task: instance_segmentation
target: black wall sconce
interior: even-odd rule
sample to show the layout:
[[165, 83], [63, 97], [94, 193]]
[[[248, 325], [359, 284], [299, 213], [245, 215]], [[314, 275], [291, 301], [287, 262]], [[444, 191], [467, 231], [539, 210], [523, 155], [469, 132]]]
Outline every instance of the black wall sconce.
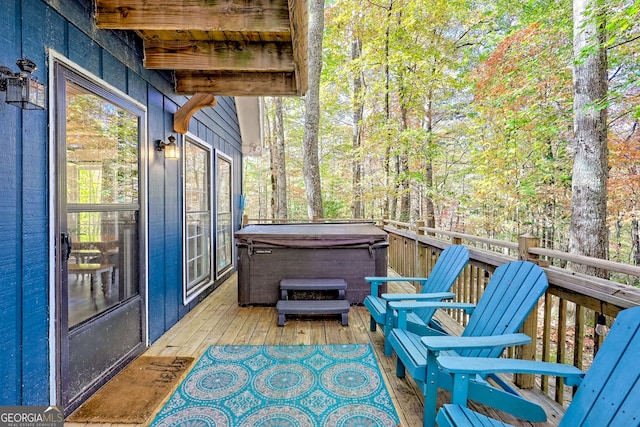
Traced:
[[44, 110], [46, 101], [45, 86], [34, 77], [31, 74], [37, 69], [37, 65], [26, 57], [15, 61], [21, 72], [14, 73], [8, 67], [0, 66], [0, 91], [6, 91], [6, 103], [28, 110]]
[[179, 155], [178, 154], [178, 148], [175, 142], [176, 138], [172, 135], [167, 138], [169, 142], [167, 143], [161, 140], [157, 140], [157, 151], [164, 151], [165, 155], [165, 159], [178, 159]]

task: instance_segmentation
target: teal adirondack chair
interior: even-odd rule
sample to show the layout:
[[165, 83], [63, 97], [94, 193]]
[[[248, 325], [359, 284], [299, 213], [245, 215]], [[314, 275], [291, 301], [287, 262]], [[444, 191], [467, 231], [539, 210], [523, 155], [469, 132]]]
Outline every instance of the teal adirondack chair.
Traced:
[[[400, 301], [404, 300], [437, 301], [455, 297], [454, 293], [448, 292], [461, 272], [468, 263], [469, 259], [468, 249], [462, 245], [453, 245], [444, 250], [440, 255], [428, 278], [410, 277], [364, 277], [371, 285], [371, 293], [364, 300], [364, 304], [370, 312], [370, 330], [374, 332], [378, 324], [382, 326], [385, 334], [385, 355], [391, 356], [391, 349], [386, 338], [389, 332], [395, 325], [395, 314], [388, 306], [389, 301]], [[429, 323], [436, 310], [435, 308], [426, 308], [412, 312], [409, 316], [407, 329], [421, 336], [429, 334]], [[422, 291], [418, 294], [385, 293], [378, 297], [381, 284], [387, 282], [401, 282], [419, 282]]]
[[509, 426], [477, 413], [465, 407], [468, 395], [469, 379], [477, 375], [485, 377], [490, 374], [501, 372], [543, 374], [568, 378], [565, 383], [572, 385], [579, 383], [578, 389], [559, 425], [561, 427], [584, 426], [640, 426], [640, 365], [637, 360], [640, 353], [640, 306], [621, 311], [586, 375], [573, 366], [554, 363], [505, 359], [490, 360], [483, 358], [450, 357], [441, 356], [436, 359], [442, 370], [447, 372], [454, 377], [452, 404], [444, 405], [438, 413], [437, 422], [440, 427], [459, 426]]
[[[450, 375], [438, 370], [436, 359], [438, 354], [456, 356], [498, 358], [506, 347], [525, 344], [532, 340], [527, 335], [517, 332], [548, 287], [548, 281], [542, 269], [533, 263], [522, 261], [513, 261], [496, 268], [476, 307], [468, 303], [442, 302], [392, 302], [388, 305], [398, 312], [398, 327], [393, 329], [388, 336], [389, 342], [397, 357], [396, 375], [403, 378], [407, 370], [425, 394], [424, 415], [424, 426], [429, 427], [435, 425], [437, 388], [451, 390], [452, 380]], [[472, 314], [461, 336], [419, 336], [405, 329], [407, 312], [424, 306], [442, 308], [462, 309]], [[472, 399], [508, 412], [534, 422], [546, 420], [546, 414], [540, 406], [525, 399], [515, 389], [500, 381], [500, 387], [495, 387], [484, 381], [473, 381], [469, 387], [469, 395]]]

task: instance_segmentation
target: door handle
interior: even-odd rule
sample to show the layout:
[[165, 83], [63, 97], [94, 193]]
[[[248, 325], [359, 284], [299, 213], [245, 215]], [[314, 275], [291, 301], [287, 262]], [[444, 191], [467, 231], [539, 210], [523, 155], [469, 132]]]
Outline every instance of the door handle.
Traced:
[[71, 238], [69, 234], [65, 232], [61, 233], [61, 242], [66, 250], [66, 261], [68, 261], [70, 257], [70, 254], [72, 250], [72, 243]]

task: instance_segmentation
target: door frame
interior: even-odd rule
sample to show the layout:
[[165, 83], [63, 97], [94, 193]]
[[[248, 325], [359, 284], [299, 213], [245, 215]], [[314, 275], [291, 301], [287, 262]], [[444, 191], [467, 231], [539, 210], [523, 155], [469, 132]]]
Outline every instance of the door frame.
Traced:
[[139, 226], [140, 254], [139, 265], [140, 271], [139, 284], [142, 306], [142, 344], [145, 349], [149, 346], [148, 273], [149, 264], [148, 249], [148, 154], [149, 146], [147, 134], [148, 120], [148, 112], [146, 106], [87, 70], [51, 48], [47, 50], [48, 62], [48, 83], [49, 145], [48, 149], [49, 189], [49, 266], [49, 355], [49, 404], [63, 406], [62, 379], [62, 365], [65, 357], [62, 339], [69, 333], [61, 328], [61, 316], [65, 315], [67, 308], [62, 306], [63, 299], [57, 278], [61, 273], [56, 262], [59, 244], [57, 187], [60, 173], [57, 168], [57, 142], [60, 131], [57, 127], [57, 118], [55, 65], [60, 64], [132, 104], [144, 113], [140, 118], [139, 171], [140, 176], [139, 199]]

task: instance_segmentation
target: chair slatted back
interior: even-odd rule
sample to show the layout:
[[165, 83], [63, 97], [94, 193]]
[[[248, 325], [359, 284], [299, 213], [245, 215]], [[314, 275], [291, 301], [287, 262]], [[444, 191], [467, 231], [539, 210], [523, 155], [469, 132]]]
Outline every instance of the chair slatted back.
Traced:
[[559, 426], [623, 426], [640, 425], [640, 364], [637, 359], [640, 354], [640, 306], [621, 311], [579, 387]]
[[[432, 293], [445, 292], [449, 291], [462, 271], [468, 263], [469, 259], [469, 253], [467, 248], [462, 245], [452, 245], [443, 251], [438, 258], [430, 274], [421, 291], [423, 293]], [[435, 313], [435, 309], [419, 309], [414, 312], [422, 319], [426, 319], [427, 323]]]
[[[548, 286], [546, 275], [540, 267], [530, 262], [522, 261], [513, 261], [500, 266], [494, 272], [467, 324], [462, 335], [467, 336], [489, 336], [516, 333], [520, 328], [531, 311], [536, 306], [539, 299], [545, 292]], [[504, 348], [469, 350], [461, 351], [459, 355], [474, 357], [499, 357]]]

